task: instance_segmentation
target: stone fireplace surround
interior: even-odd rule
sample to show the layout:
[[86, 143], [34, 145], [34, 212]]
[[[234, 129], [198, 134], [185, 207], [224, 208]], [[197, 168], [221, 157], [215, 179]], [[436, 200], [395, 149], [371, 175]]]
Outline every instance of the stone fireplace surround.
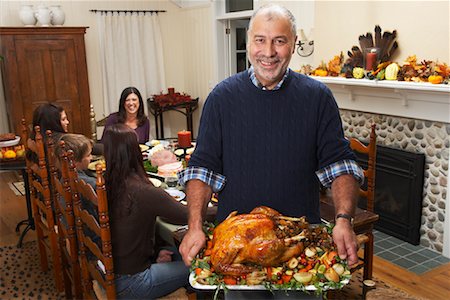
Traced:
[[420, 244], [441, 253], [446, 257], [450, 257], [450, 211], [445, 207], [450, 207], [450, 196], [448, 191], [449, 173], [450, 127], [450, 85], [433, 85], [426, 83], [422, 83], [383, 81], [376, 81], [326, 77], [315, 78], [326, 84], [332, 91], [340, 107], [345, 135], [351, 137], [356, 137], [365, 142], [369, 141], [370, 127], [372, 123], [377, 123], [377, 144], [406, 151], [425, 154], [425, 167], [420, 235]]

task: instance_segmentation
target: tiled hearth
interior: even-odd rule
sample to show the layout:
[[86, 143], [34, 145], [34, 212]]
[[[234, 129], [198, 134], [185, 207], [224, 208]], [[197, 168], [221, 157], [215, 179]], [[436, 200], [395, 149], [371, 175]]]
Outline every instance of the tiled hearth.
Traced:
[[443, 256], [439, 253], [421, 245], [415, 246], [379, 231], [374, 231], [374, 238], [375, 241], [374, 250], [375, 255], [401, 267], [417, 274], [421, 274], [426, 272], [443, 264], [450, 262], [450, 259]]

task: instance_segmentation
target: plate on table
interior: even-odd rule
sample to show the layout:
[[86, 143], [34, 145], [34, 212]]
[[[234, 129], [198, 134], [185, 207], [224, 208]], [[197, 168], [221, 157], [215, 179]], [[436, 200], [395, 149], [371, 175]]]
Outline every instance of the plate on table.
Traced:
[[89, 162], [88, 169], [92, 171], [96, 171], [96, 165], [100, 163], [102, 166], [103, 171], [107, 170], [106, 169], [106, 163], [104, 159], [99, 159], [101, 160], [94, 161], [90, 163]]
[[[179, 148], [178, 150], [177, 148], [174, 152], [175, 155], [180, 156], [184, 154], [184, 149]], [[191, 147], [186, 150], [186, 154], [189, 155], [190, 155], [194, 152], [195, 148], [196, 147]]]
[[165, 189], [166, 192], [170, 195], [176, 200], [178, 201], [182, 201], [185, 197], [185, 193], [179, 190], [175, 189]]
[[161, 144], [164, 148], [170, 145], [169, 141], [165, 140], [152, 140], [150, 141], [145, 143], [146, 146], [153, 147], [159, 144]]
[[0, 142], [0, 147], [9, 147], [14, 146], [18, 144], [20, 140], [20, 136], [16, 136], [15, 139], [4, 141]]
[[139, 145], [141, 152], [143, 152], [147, 151], [150, 147], [146, 145], [140, 144]]
[[154, 178], [149, 178], [149, 182], [150, 180], [155, 187], [160, 187], [162, 183], [161, 180]]

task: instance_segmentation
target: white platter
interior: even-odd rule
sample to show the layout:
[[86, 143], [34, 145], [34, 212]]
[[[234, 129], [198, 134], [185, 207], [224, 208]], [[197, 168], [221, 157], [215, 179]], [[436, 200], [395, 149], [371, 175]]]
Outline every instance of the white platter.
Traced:
[[20, 137], [18, 136], [16, 136], [15, 139], [11, 140], [5, 141], [0, 142], [0, 147], [7, 147], [14, 146], [18, 144], [20, 140]]
[[185, 193], [179, 190], [175, 189], [165, 189], [165, 191], [175, 199], [175, 200], [180, 201], [184, 200], [185, 196]]
[[[191, 271], [189, 278], [189, 282], [192, 287], [196, 289], [203, 290], [215, 290], [217, 289], [217, 285], [204, 285], [197, 282], [195, 278], [195, 273]], [[226, 285], [226, 288], [230, 290], [267, 290], [264, 285]], [[310, 291], [315, 291], [317, 288], [313, 285], [307, 285], [309, 286], [305, 286], [305, 290]], [[344, 285], [348, 284], [350, 280], [348, 279], [344, 279], [346, 280], [341, 281]], [[325, 290], [327, 289], [322, 289]]]

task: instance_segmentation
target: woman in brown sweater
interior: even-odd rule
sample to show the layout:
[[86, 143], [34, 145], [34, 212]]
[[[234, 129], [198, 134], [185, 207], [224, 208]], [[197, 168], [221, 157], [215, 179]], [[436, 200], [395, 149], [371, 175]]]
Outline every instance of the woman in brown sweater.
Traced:
[[103, 140], [105, 148], [106, 170], [105, 180], [111, 220], [111, 229], [116, 289], [119, 298], [127, 298], [152, 299], [161, 297], [175, 290], [188, 284], [189, 270], [181, 260], [176, 260], [177, 249], [162, 250], [156, 255], [154, 247], [155, 243], [155, 223], [158, 216], [173, 224], [187, 224], [187, 207], [178, 202], [162, 189], [154, 187], [147, 177], [143, 166], [142, 155], [140, 151], [136, 133], [129, 127], [123, 124], [116, 124], [107, 128], [104, 134]]

